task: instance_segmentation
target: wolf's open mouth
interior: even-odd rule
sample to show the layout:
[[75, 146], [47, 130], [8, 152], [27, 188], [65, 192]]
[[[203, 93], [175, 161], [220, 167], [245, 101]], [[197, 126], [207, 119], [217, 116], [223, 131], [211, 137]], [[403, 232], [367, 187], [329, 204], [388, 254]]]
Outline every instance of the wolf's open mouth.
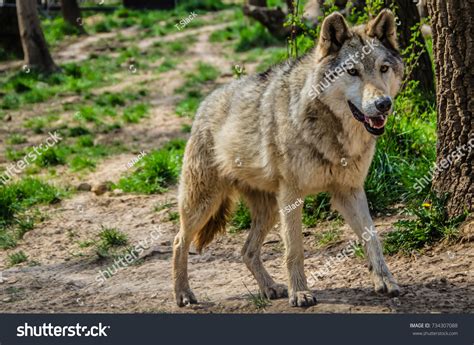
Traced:
[[348, 101], [349, 106], [354, 117], [359, 121], [363, 123], [367, 131], [372, 134], [378, 136], [384, 134], [384, 128], [386, 124], [387, 120], [387, 115], [385, 114], [373, 117], [369, 117], [362, 113], [352, 102]]

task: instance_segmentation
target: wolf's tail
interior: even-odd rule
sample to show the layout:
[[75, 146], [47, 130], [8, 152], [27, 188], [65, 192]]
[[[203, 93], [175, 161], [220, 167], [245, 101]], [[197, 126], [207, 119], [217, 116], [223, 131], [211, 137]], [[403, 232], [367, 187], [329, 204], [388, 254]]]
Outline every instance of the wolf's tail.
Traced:
[[234, 203], [231, 197], [226, 197], [221, 204], [217, 211], [211, 217], [208, 221], [196, 234], [193, 241], [196, 248], [200, 253], [204, 247], [211, 243], [215, 236], [219, 233], [225, 232], [225, 227], [228, 219], [229, 219], [232, 212]]

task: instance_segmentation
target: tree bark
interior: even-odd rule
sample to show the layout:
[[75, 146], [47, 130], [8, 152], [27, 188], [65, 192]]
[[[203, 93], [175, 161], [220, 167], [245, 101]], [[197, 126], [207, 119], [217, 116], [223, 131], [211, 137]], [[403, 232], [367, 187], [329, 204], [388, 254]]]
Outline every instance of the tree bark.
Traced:
[[247, 5], [249, 5], [263, 7], [267, 7], [266, 0], [248, 0], [246, 1]]
[[32, 68], [39, 70], [46, 73], [50, 73], [60, 70], [55, 64], [49, 52], [46, 41], [43, 34], [37, 12], [37, 5], [35, 0], [22, 0], [17, 2], [17, 11], [20, 35], [26, 64]]
[[[435, 91], [435, 86], [434, 77], [431, 60], [429, 54], [425, 48], [426, 44], [422, 34], [417, 39], [418, 43], [415, 52], [416, 56], [420, 55], [416, 64], [406, 77], [410, 80], [415, 80], [419, 81], [419, 87], [425, 94], [434, 95]], [[397, 16], [400, 20], [400, 24], [398, 29], [400, 46], [403, 50], [410, 45], [410, 40], [412, 37], [411, 28], [419, 23], [421, 19], [415, 0], [385, 0], [387, 8], [393, 1], [397, 6]]]
[[81, 34], [85, 34], [85, 30], [82, 23], [82, 19], [80, 9], [78, 5], [76, 0], [61, 0], [61, 9], [63, 16], [64, 20], [71, 25], [77, 28]]
[[285, 28], [284, 24], [286, 20], [286, 13], [280, 8], [272, 8], [262, 7], [250, 5], [244, 5], [243, 9], [243, 13], [247, 16], [251, 17], [255, 19], [265, 26], [272, 35], [279, 39], [283, 39], [289, 36], [291, 32], [291, 27], [287, 26]]
[[5, 0], [4, 3], [11, 6], [0, 7], [0, 23], [2, 23], [2, 30], [0, 33], [0, 48], [4, 50], [9, 56], [10, 54], [19, 59], [23, 59], [23, 53], [18, 25], [17, 14], [15, 4], [15, 0]]
[[[433, 188], [439, 193], [449, 193], [447, 208], [449, 216], [455, 216], [460, 214], [466, 209], [473, 212], [474, 182], [474, 171], [473, 167], [474, 157], [474, 120], [473, 116], [474, 100], [474, 23], [472, 17], [474, 10], [474, 5], [473, 1], [457, 0], [431, 0], [429, 4], [429, 10], [432, 18], [433, 40], [433, 47], [436, 64], [438, 128], [437, 159], [438, 173], [434, 175]], [[454, 155], [456, 159], [446, 168], [446, 160]]]

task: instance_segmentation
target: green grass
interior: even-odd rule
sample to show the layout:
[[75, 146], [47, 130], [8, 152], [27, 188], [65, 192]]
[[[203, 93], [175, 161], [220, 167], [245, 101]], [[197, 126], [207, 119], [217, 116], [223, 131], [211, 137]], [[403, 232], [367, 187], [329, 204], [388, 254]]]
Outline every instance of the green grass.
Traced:
[[177, 182], [181, 167], [181, 163], [184, 152], [185, 141], [177, 139], [169, 142], [162, 148], [151, 152], [144, 157], [135, 166], [135, 171], [129, 175], [120, 179], [120, 180], [113, 188], [123, 190], [124, 192], [150, 194], [166, 192], [167, 188]]
[[195, 96], [194, 94], [190, 94], [192, 95], [189, 95], [184, 99], [178, 102], [176, 106], [176, 114], [181, 117], [186, 117], [193, 118], [199, 106], [202, 99], [202, 97], [200, 96]]
[[19, 109], [22, 105], [36, 103], [44, 102], [59, 95], [70, 94], [81, 94], [93, 88], [110, 83], [116, 79], [112, 76], [116, 72], [124, 68], [115, 60], [105, 56], [100, 56], [89, 63], [68, 63], [61, 66], [62, 72], [46, 75], [38, 73], [33, 70], [28, 73], [21, 71], [11, 72], [6, 74], [0, 78], [0, 92], [5, 95], [0, 103], [0, 109]]
[[179, 221], [179, 213], [174, 211], [168, 211], [168, 221], [175, 223]]
[[16, 133], [14, 133], [9, 136], [7, 140], [7, 143], [11, 145], [15, 145], [22, 144], [27, 142], [27, 140], [23, 135]]
[[230, 228], [230, 232], [233, 233], [237, 233], [243, 230], [248, 229], [250, 228], [251, 224], [251, 215], [249, 210], [243, 201], [239, 201], [239, 202], [230, 222], [231, 227]]
[[19, 252], [12, 253], [8, 255], [8, 260], [9, 266], [14, 266], [27, 261], [28, 259], [27, 255], [22, 251], [17, 251]]
[[214, 31], [209, 38], [210, 42], [232, 42], [235, 52], [244, 52], [256, 48], [266, 48], [272, 46], [280, 46], [284, 44], [269, 33], [267, 29], [260, 23], [253, 20], [252, 19], [250, 24], [248, 23], [249, 19], [243, 16], [242, 12], [238, 11], [235, 14], [233, 19], [235, 23], [223, 29]]
[[204, 84], [214, 81], [220, 75], [220, 71], [213, 66], [203, 62], [199, 62], [197, 65], [196, 71], [187, 75], [185, 84], [180, 88], [176, 91], [180, 92], [199, 89]]
[[239, 30], [239, 40], [235, 47], [235, 52], [242, 52], [247, 51], [253, 48], [260, 47], [267, 47], [277, 45], [281, 45], [281, 42], [271, 35], [265, 27], [257, 22], [252, 25], [246, 25]]
[[181, 87], [176, 90], [179, 93], [185, 94], [185, 98], [179, 102], [176, 107], [176, 112], [178, 116], [193, 118], [203, 98], [201, 90], [208, 84], [212, 82], [220, 76], [220, 71], [211, 65], [205, 63], [199, 62], [195, 72], [187, 75], [185, 83]]
[[97, 255], [101, 258], [108, 258], [112, 256], [116, 256], [121, 248], [128, 244], [128, 236], [124, 233], [114, 228], [102, 227], [101, 231], [98, 235], [98, 240], [96, 243], [96, 251]]
[[181, 127], [181, 131], [184, 133], [191, 133], [192, 127], [191, 125], [187, 124], [183, 124]]
[[[44, 150], [38, 155], [34, 154], [37, 158], [32, 162], [30, 154], [35, 152], [33, 148], [29, 148], [18, 150], [7, 148], [7, 158], [16, 162], [28, 155], [28, 161], [39, 168], [48, 168], [63, 165], [68, 165], [72, 171], [79, 171], [85, 169], [93, 169], [99, 160], [112, 154], [123, 152], [124, 148], [120, 143], [102, 144], [95, 144], [93, 134], [87, 134], [74, 137], [72, 139], [64, 140], [54, 146]], [[85, 131], [82, 130], [76, 130], [76, 135]]]
[[149, 112], [149, 107], [148, 105], [144, 103], [139, 103], [141, 104], [136, 104], [131, 106], [124, 109], [123, 114], [123, 118], [126, 123], [136, 123], [140, 122], [141, 119], [147, 117], [147, 116]]
[[0, 184], [0, 249], [11, 248], [16, 246], [18, 240], [21, 239], [25, 232], [33, 228], [32, 218], [25, 213], [31, 206], [42, 204], [54, 204], [58, 202], [67, 195], [65, 191], [56, 188], [37, 179], [30, 178], [26, 178], [19, 181], [5, 185]]
[[174, 69], [176, 66], [177, 65], [175, 61], [171, 59], [168, 58], [164, 60], [156, 70], [157, 73], [163, 73]]
[[68, 36], [76, 36], [81, 34], [81, 31], [76, 27], [64, 21], [63, 16], [59, 16], [51, 18], [43, 19], [41, 23], [44, 35], [47, 42], [50, 47], [54, 47]]
[[336, 213], [330, 210], [330, 198], [329, 194], [325, 193], [319, 193], [321, 194], [306, 197], [303, 208], [303, 216], [302, 220], [303, 224], [307, 227], [315, 227], [320, 221], [325, 220], [333, 219], [337, 217]]
[[321, 248], [325, 248], [330, 246], [339, 242], [341, 237], [342, 232], [340, 228], [335, 226], [333, 228], [321, 232], [317, 232], [315, 235], [316, 243], [317, 241], [317, 246]]
[[447, 196], [438, 197], [434, 194], [430, 194], [428, 199], [423, 204], [409, 207], [409, 213], [413, 215], [415, 219], [406, 220], [402, 220], [395, 223], [396, 230], [387, 234], [384, 241], [384, 248], [386, 253], [393, 254], [400, 252], [408, 254], [415, 250], [419, 250], [436, 242], [442, 240], [451, 241], [455, 240], [459, 237], [458, 226], [466, 219], [467, 213], [461, 215], [457, 217], [451, 218], [447, 215], [445, 207]]

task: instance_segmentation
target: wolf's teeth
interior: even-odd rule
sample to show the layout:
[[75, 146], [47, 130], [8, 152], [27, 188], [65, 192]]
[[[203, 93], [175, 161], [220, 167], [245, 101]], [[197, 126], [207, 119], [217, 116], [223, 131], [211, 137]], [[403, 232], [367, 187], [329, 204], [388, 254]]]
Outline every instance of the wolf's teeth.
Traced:
[[374, 127], [374, 125], [372, 119], [369, 118], [369, 123], [370, 127]]

